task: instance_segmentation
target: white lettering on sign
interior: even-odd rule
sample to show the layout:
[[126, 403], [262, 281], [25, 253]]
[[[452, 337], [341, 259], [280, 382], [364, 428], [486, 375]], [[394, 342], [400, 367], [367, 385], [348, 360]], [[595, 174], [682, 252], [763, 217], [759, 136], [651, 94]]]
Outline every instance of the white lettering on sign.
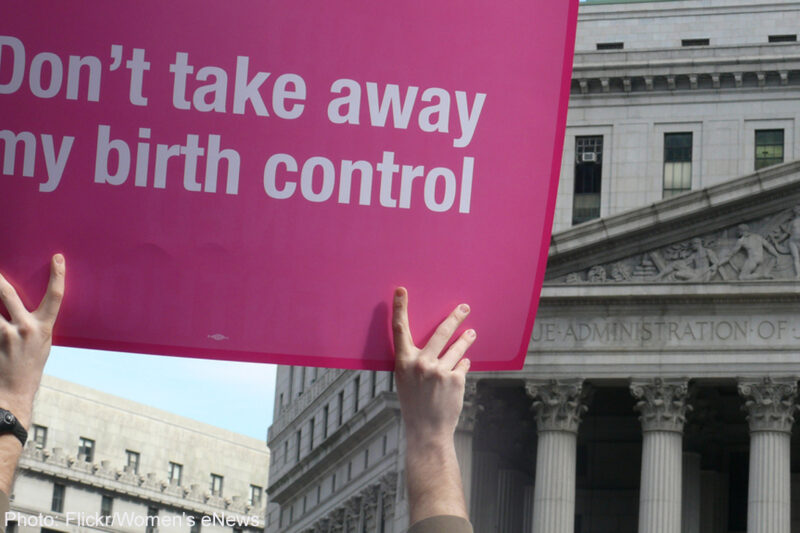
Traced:
[[[456, 212], [463, 215], [471, 213], [475, 160], [472, 156], [461, 156], [461, 169], [438, 165], [398, 164], [395, 160], [395, 149], [384, 149], [380, 161], [374, 162], [367, 158], [333, 161], [323, 156], [306, 157], [302, 163], [288, 153], [265, 154], [263, 188], [269, 199], [289, 200], [297, 193], [308, 202], [350, 204], [405, 209], [421, 206], [434, 213]], [[153, 97], [146, 94], [147, 76], [160, 74], [171, 76], [171, 94], [166, 95], [172, 107], [181, 111], [255, 116], [283, 120], [300, 120], [307, 107], [308, 89], [302, 75], [289, 72], [276, 74], [252, 64], [249, 56], [239, 55], [228, 66], [192, 64], [189, 52], [176, 51], [173, 61], [159, 70], [147, 60], [147, 50], [112, 44], [107, 67], [112, 76], [124, 75], [128, 84], [128, 101], [135, 106], [148, 106]], [[138, 124], [138, 140], [131, 140], [131, 127], [122, 133], [108, 123], [98, 124], [95, 148], [94, 184], [119, 187], [132, 182], [134, 187], [160, 189], [177, 187], [175, 173], [182, 170], [182, 189], [191, 192], [217, 193], [221, 163], [227, 170], [224, 192], [229, 195], [238, 195], [242, 157], [232, 146], [223, 148], [220, 134], [186, 133], [182, 144], [151, 142], [152, 128]], [[326, 114], [330, 124], [374, 127], [452, 135], [452, 147], [463, 148], [471, 145], [488, 95], [448, 89], [340, 78], [332, 82]], [[0, 35], [0, 65], [5, 66], [0, 84], [0, 95], [10, 95], [28, 89], [36, 98], [99, 101], [104, 64], [99, 57], [38, 52], [29, 59], [23, 42], [14, 36]], [[53, 135], [2, 129], [2, 174], [34, 178], [39, 145], [47, 175], [39, 187], [40, 192], [54, 192], [63, 179], [76, 136], [62, 135], [58, 143]]]

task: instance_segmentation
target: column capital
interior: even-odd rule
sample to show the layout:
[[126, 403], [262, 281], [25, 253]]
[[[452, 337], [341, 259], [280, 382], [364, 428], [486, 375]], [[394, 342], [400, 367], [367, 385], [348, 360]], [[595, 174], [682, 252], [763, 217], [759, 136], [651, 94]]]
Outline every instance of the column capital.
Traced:
[[380, 489], [380, 484], [376, 483], [369, 486], [360, 492], [361, 497], [362, 495], [364, 508], [368, 510], [373, 509], [377, 506], [378, 500], [378, 496]]
[[357, 519], [361, 511], [363, 498], [359, 495], [357, 495], [352, 497], [344, 503], [345, 517], [347, 520], [352, 519]]
[[586, 411], [587, 390], [583, 385], [583, 379], [565, 379], [563, 380], [525, 380], [525, 389], [528, 396], [534, 400], [532, 407], [536, 417], [538, 431], [564, 431], [577, 433], [582, 414]]
[[641, 380], [632, 380], [630, 386], [631, 393], [638, 401], [635, 408], [640, 414], [643, 431], [669, 431], [682, 433], [687, 413], [691, 408], [687, 401], [688, 393], [688, 378], [653, 378]]
[[752, 379], [740, 379], [738, 386], [739, 394], [744, 398], [745, 402], [742, 408], [747, 414], [750, 432], [771, 431], [790, 433], [794, 419], [794, 413], [799, 409], [796, 402], [798, 389], [796, 376], [775, 378], [767, 377]]

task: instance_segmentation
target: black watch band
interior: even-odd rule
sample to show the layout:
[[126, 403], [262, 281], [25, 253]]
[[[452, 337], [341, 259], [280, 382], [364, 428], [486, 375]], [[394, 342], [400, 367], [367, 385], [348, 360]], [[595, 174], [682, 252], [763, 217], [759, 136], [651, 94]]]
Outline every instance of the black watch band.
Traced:
[[0, 407], [0, 434], [11, 433], [19, 439], [23, 447], [24, 447], [27, 440], [28, 433], [13, 413]]

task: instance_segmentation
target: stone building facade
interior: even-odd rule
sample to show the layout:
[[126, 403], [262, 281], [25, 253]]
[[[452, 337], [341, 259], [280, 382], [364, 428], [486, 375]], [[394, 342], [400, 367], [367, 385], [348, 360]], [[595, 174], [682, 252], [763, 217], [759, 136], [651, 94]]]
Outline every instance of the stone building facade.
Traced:
[[[478, 532], [591, 533], [800, 533], [800, 441], [796, 436], [797, 386], [800, 375], [800, 151], [800, 2], [787, 0], [690, 0], [618, 2], [598, 0], [581, 3], [569, 112], [548, 270], [525, 366], [521, 372], [471, 373], [456, 442], [472, 519]], [[279, 372], [275, 419], [269, 438], [274, 451], [267, 532], [400, 533], [407, 525], [401, 421], [388, 374], [282, 367]]]
[[138, 532], [145, 533], [256, 532], [264, 530], [269, 452], [264, 442], [45, 375], [35, 403], [32, 425], [13, 489], [8, 531], [31, 532]]

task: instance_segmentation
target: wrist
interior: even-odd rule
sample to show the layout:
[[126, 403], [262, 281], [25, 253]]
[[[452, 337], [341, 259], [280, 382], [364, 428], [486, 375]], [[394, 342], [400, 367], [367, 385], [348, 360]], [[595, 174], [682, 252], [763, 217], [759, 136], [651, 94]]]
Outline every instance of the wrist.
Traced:
[[455, 454], [454, 439], [452, 435], [439, 433], [422, 431], [418, 432], [406, 430], [406, 450], [411, 457], [428, 458], [440, 460]]
[[17, 399], [5, 399], [4, 397], [0, 397], [0, 408], [10, 411], [17, 419], [26, 430], [30, 430], [32, 418], [32, 401], [21, 400]]

